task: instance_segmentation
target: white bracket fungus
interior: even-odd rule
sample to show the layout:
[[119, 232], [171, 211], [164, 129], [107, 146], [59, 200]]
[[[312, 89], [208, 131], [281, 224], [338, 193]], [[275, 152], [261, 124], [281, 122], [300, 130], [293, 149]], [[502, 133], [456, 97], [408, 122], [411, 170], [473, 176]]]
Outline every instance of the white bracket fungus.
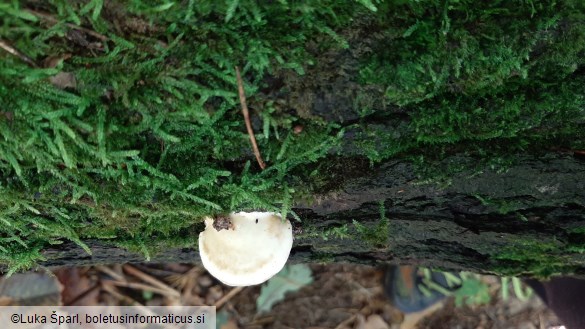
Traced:
[[291, 250], [293, 241], [292, 224], [287, 220], [283, 220], [278, 214], [267, 212], [241, 212], [230, 214], [229, 218], [221, 218], [221, 223], [214, 225], [214, 218], [205, 218], [206, 229], [199, 235], [199, 250], [202, 263], [209, 273], [226, 285], [235, 286], [244, 286], [255, 285], [265, 282], [280, 271], [285, 265]]

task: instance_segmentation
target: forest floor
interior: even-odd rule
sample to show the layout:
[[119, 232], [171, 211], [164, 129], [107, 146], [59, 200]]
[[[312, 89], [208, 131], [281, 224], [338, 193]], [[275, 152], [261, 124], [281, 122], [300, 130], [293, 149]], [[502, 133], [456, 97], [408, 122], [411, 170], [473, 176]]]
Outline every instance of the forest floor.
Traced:
[[[560, 325], [558, 319], [536, 296], [523, 300], [518, 299], [512, 292], [505, 302], [502, 297], [501, 281], [498, 277], [482, 276], [480, 280], [488, 285], [491, 299], [486, 305], [456, 306], [454, 298], [449, 298], [424, 312], [406, 315], [390, 305], [384, 294], [382, 283], [383, 271], [379, 268], [351, 264], [309, 265], [313, 282], [294, 288], [282, 298], [273, 298], [274, 303], [263, 313], [258, 312], [259, 298], [263, 293], [262, 286], [239, 288], [227, 287], [210, 276], [202, 267], [182, 264], [159, 265], [146, 264], [141, 265], [119, 265], [53, 269], [55, 276], [31, 272], [0, 279], [0, 305], [102, 305], [128, 305], [138, 303], [151, 306], [168, 305], [215, 305], [217, 309], [217, 327], [224, 329], [248, 328], [252, 329], [271, 328], [401, 329], [454, 328], [487, 329], [491, 328], [550, 329]], [[36, 291], [31, 291], [32, 281]]]

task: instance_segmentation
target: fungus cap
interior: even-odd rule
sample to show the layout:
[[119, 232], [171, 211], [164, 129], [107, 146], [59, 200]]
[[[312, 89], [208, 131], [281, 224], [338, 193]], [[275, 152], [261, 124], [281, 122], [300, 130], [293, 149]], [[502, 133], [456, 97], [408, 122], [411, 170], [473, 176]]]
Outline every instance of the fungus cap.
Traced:
[[278, 214], [266, 212], [241, 212], [230, 214], [231, 225], [229, 229], [222, 229], [218, 230], [214, 227], [212, 218], [205, 218], [206, 229], [199, 236], [199, 250], [202, 263], [209, 273], [226, 285], [235, 286], [246, 286], [259, 284], [265, 282], [281, 270], [286, 263], [293, 243], [292, 224], [287, 220], [283, 220]]

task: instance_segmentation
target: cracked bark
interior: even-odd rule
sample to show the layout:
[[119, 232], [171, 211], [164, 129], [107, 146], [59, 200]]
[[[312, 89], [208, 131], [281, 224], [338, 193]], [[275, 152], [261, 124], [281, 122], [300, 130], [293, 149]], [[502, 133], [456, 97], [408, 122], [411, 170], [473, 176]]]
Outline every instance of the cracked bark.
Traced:
[[[585, 256], [569, 248], [583, 243], [583, 236], [570, 231], [585, 226], [585, 161], [570, 154], [550, 154], [544, 157], [520, 156], [517, 164], [504, 173], [488, 170], [470, 177], [468, 173], [461, 173], [451, 177], [451, 185], [422, 184], [416, 179], [412, 164], [401, 161], [388, 161], [372, 168], [364, 162], [364, 168], [337, 166], [340, 175], [347, 177], [340, 185], [336, 192], [321, 196], [316, 204], [298, 205], [294, 210], [301, 216], [303, 233], [297, 236], [291, 256], [293, 262], [329, 261], [373, 264], [384, 262], [416, 264], [454, 270], [465, 270], [486, 273], [500, 272], [511, 268], [513, 273], [530, 275], [533, 264], [526, 263], [526, 259], [515, 260], [511, 257], [499, 257], [504, 253], [523, 252], [526, 240], [554, 246], [550, 256], [563, 260], [553, 271], [585, 275]], [[112, 246], [103, 241], [86, 241], [93, 251], [92, 257], [70, 242], [43, 251], [47, 259], [42, 266], [82, 265], [108, 263], [144, 262], [144, 255]], [[354, 219], [371, 228], [380, 229], [380, 202], [384, 203], [385, 215], [388, 220], [388, 238], [384, 245], [367, 243], [352, 224]], [[183, 248], [167, 250], [152, 256], [152, 262], [200, 262], [196, 249]], [[321, 232], [345, 225], [349, 228], [350, 238], [330, 237], [326, 240], [318, 234], [312, 235], [306, 232]], [[460, 161], [454, 157], [443, 161]], [[330, 161], [340, 161], [331, 157]]]

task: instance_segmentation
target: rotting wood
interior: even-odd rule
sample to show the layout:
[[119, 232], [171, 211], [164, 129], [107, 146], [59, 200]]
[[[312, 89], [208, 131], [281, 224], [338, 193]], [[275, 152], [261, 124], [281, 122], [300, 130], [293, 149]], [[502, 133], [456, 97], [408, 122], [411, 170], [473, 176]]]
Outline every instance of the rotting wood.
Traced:
[[[529, 267], [540, 264], [528, 264], [501, 256], [514, 250], [525, 253], [531, 241], [558, 248], [559, 255], [552, 249], [547, 257], [557, 257], [563, 261], [558, 270], [585, 276], [585, 258], [577, 251], [570, 252], [572, 246], [583, 244], [582, 236], [570, 232], [585, 225], [585, 162], [570, 155], [550, 153], [547, 157], [519, 157], [517, 164], [504, 173], [488, 170], [471, 177], [464, 173], [453, 176], [451, 185], [444, 187], [418, 182], [411, 164], [400, 161], [389, 161], [369, 170], [357, 172], [344, 181], [335, 193], [324, 195], [315, 204], [297, 205], [294, 209], [302, 219], [303, 233], [296, 238], [291, 257], [292, 262], [349, 262], [369, 264], [380, 264], [386, 262], [423, 265], [445, 269], [492, 273], [507, 269], [517, 268], [518, 274], [530, 274]], [[92, 256], [86, 254], [81, 248], [70, 242], [44, 250], [45, 266], [64, 266], [112, 263], [145, 262], [143, 255], [118, 248], [104, 241], [91, 240], [85, 241], [93, 251]], [[362, 238], [353, 225], [354, 219], [371, 229], [379, 229], [380, 217], [380, 202], [383, 202], [388, 223], [388, 239], [386, 245], [373, 245]], [[199, 263], [199, 256], [195, 249], [178, 248], [165, 250], [153, 256], [151, 262], [180, 262]], [[323, 232], [346, 225], [349, 229], [349, 235], [346, 239], [330, 236], [324, 239]], [[509, 210], [506, 214], [500, 208], [507, 203]]]

